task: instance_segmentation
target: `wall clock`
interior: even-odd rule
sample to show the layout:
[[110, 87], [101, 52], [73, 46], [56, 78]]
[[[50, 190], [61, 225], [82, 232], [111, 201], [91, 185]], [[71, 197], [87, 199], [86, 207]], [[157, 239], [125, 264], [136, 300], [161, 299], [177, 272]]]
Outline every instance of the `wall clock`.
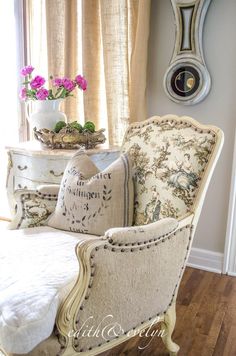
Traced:
[[207, 10], [211, 0], [171, 0], [175, 18], [176, 30], [175, 46], [172, 58], [164, 77], [164, 85], [165, 91], [169, 98], [175, 102], [187, 105], [194, 104], [204, 99], [210, 90], [211, 82], [210, 76], [205, 63], [203, 55], [202, 42], [202, 34], [204, 21]]

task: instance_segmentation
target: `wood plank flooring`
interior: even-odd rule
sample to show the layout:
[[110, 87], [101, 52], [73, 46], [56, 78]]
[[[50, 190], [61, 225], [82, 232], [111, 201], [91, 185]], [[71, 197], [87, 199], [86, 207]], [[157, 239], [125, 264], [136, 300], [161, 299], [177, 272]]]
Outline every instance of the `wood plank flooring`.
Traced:
[[[177, 318], [176, 327], [173, 336], [173, 340], [181, 347], [178, 356], [236, 356], [236, 277], [216, 274], [191, 268], [187, 268], [181, 283], [177, 301]], [[101, 356], [134, 356], [138, 355], [147, 356], [167, 356], [168, 354], [159, 336], [153, 338], [148, 347], [142, 350], [138, 348], [143, 342], [139, 336], [138, 336], [122, 344], [110, 351], [101, 354]]]

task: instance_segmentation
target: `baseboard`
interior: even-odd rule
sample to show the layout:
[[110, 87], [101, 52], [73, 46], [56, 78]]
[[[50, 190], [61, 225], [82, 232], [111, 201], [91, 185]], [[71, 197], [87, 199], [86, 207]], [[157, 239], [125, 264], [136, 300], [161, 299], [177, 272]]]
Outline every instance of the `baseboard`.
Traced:
[[216, 273], [222, 273], [223, 269], [223, 253], [214, 252], [209, 250], [202, 249], [196, 248], [193, 247], [191, 250], [187, 265], [190, 267], [196, 268]]

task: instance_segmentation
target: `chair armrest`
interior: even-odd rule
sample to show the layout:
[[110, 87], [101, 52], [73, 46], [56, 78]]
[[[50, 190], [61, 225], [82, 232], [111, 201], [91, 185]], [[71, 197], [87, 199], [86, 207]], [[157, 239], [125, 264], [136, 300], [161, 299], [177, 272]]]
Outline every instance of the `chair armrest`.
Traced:
[[[139, 231], [137, 227], [121, 229], [114, 229], [107, 231], [106, 236], [99, 240], [84, 241], [78, 244], [76, 250], [80, 267], [79, 277], [74, 287], [64, 303], [58, 315], [57, 324], [59, 332], [65, 338], [71, 352], [75, 347], [78, 352], [82, 349], [86, 351], [91, 349], [95, 352], [100, 345], [106, 342], [102, 336], [94, 338], [84, 337], [77, 333], [78, 340], [68, 337], [70, 330], [80, 330], [87, 321], [91, 321], [91, 325], [100, 325], [101, 329], [111, 323], [119, 325], [121, 334], [126, 334], [134, 328], [140, 328], [148, 321], [162, 314], [175, 302], [180, 281], [186, 264], [192, 241], [192, 224], [193, 214], [178, 222], [174, 219], [168, 219], [141, 227], [144, 231]], [[123, 236], [125, 231], [129, 234], [129, 239]], [[108, 237], [112, 235], [112, 242]], [[113, 340], [113, 336], [107, 338]]]
[[56, 184], [50, 184], [46, 185], [39, 185], [37, 188], [37, 192], [40, 194], [48, 196], [57, 196], [59, 193], [60, 185]]
[[112, 228], [106, 231], [104, 238], [108, 240], [112, 245], [121, 245], [141, 244], [157, 240], [168, 235], [173, 232], [177, 229], [179, 224], [178, 220], [171, 218], [165, 218], [150, 224], [137, 226], [118, 228]]
[[45, 185], [41, 185], [43, 186], [38, 186], [37, 190], [19, 189], [14, 194], [17, 206], [17, 210], [16, 213], [8, 227], [10, 229], [15, 229], [33, 227], [44, 225], [48, 218], [52, 213], [55, 209], [55, 207], [57, 202], [59, 186]]

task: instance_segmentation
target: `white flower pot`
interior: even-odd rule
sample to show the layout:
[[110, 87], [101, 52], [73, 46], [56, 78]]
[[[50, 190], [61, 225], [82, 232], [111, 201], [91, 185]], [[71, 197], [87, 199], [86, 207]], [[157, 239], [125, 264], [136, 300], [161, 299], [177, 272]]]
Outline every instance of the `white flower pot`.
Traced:
[[33, 101], [32, 104], [32, 113], [30, 114], [28, 113], [29, 109], [29, 105], [27, 105], [27, 118], [29, 122], [31, 128], [34, 129], [35, 127], [38, 129], [46, 128], [52, 130], [54, 129], [55, 125], [58, 121], [62, 121], [67, 122], [67, 118], [65, 114], [59, 110], [60, 103], [61, 103], [63, 99], [57, 99], [55, 100], [41, 100]]

